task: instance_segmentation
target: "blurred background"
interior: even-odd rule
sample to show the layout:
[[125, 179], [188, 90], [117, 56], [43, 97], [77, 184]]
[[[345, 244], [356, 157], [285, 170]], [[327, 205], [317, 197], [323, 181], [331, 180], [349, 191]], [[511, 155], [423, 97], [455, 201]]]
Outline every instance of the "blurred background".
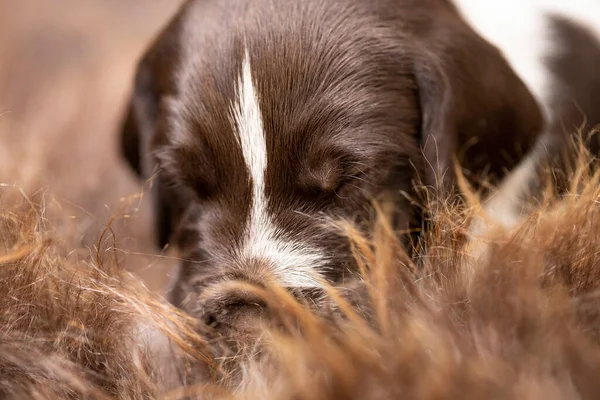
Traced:
[[27, 196], [37, 196], [45, 199], [46, 218], [58, 228], [69, 229], [77, 245], [93, 247], [112, 217], [119, 216], [112, 225], [119, 250], [119, 257], [127, 267], [140, 275], [152, 289], [159, 289], [172, 262], [168, 258], [154, 256], [148, 199], [140, 197], [142, 186], [120, 158], [118, 150], [118, 128], [131, 87], [136, 61], [150, 41], [176, 10], [181, 1], [177, 0], [0, 0], [0, 184], [24, 191]]

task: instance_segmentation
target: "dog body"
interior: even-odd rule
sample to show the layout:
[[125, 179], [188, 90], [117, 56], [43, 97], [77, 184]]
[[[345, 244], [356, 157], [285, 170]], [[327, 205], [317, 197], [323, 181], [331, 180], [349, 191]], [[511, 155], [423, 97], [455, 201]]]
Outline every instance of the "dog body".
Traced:
[[[508, 226], [515, 225], [523, 215], [524, 198], [544, 187], [542, 175], [546, 167], [551, 166], [554, 183], [558, 190], [568, 190], [569, 183], [564, 176], [573, 156], [573, 138], [578, 142], [580, 134], [588, 151], [596, 157], [600, 154], [598, 136], [593, 134], [600, 124], [600, 75], [598, 71], [600, 60], [600, 3], [592, 0], [561, 1], [557, 0], [497, 1], [487, 0], [454, 0], [457, 6], [473, 28], [481, 35], [500, 49], [511, 65], [535, 96], [544, 114], [544, 130], [533, 150], [511, 173], [486, 203], [487, 212], [499, 222]], [[481, 231], [482, 227], [478, 226], [475, 231]]]
[[468, 170], [500, 175], [530, 149], [542, 127], [542, 114], [535, 99], [496, 48], [476, 34], [462, 18], [453, 4], [445, 0], [334, 0], [325, 2], [317, 0], [190, 0], [163, 31], [140, 61], [131, 103], [123, 129], [123, 149], [130, 163], [146, 180], [154, 176], [153, 195], [160, 246], [169, 242], [177, 247], [183, 260], [172, 293], [172, 301], [195, 315], [222, 311], [225, 306], [216, 304], [213, 312], [201, 296], [207, 287], [231, 279], [242, 279], [258, 284], [272, 278], [295, 292], [320, 288], [322, 279], [339, 284], [354, 267], [346, 239], [322, 221], [334, 218], [348, 218], [367, 225], [374, 215], [371, 199], [385, 200], [396, 207], [395, 229], [403, 232], [422, 223], [410, 202], [417, 181], [439, 190], [448, 190], [454, 185], [452, 162], [456, 156]]

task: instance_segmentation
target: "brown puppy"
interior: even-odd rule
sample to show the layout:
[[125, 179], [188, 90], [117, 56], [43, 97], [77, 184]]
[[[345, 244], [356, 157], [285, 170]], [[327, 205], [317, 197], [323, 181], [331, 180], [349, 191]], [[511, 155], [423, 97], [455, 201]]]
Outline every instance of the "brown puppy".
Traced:
[[453, 186], [452, 159], [456, 154], [465, 167], [498, 175], [513, 165], [531, 146], [542, 126], [542, 116], [535, 99], [496, 49], [476, 34], [447, 0], [190, 0], [184, 6], [143, 57], [138, 68], [133, 95], [123, 131], [124, 152], [130, 163], [146, 180], [159, 170], [153, 185], [159, 245], [173, 244], [187, 261], [182, 262], [171, 300], [187, 311], [214, 324], [241, 324], [231, 310], [251, 307], [251, 299], [228, 296], [202, 300], [204, 289], [228, 279], [241, 278], [258, 284], [270, 278], [299, 293], [319, 291], [322, 277], [337, 284], [353, 267], [347, 241], [322, 223], [324, 217], [344, 217], [368, 223], [372, 215], [371, 199], [390, 198], [397, 208], [396, 229], [404, 230], [420, 223], [406, 196], [412, 194], [416, 180], [438, 189]]

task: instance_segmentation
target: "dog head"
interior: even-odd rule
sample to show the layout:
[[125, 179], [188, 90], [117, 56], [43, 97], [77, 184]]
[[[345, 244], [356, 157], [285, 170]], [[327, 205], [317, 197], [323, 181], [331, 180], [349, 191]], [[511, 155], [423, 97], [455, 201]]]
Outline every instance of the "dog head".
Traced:
[[207, 0], [187, 2], [140, 60], [122, 138], [123, 151], [133, 168], [145, 179], [152, 177], [158, 238], [161, 246], [171, 242], [188, 262], [182, 262], [173, 300], [181, 304], [183, 297], [224, 279], [239, 278], [259, 283], [271, 276], [290, 289], [318, 289], [320, 276], [337, 283], [352, 266], [351, 253], [345, 240], [323, 222], [323, 216], [368, 223], [373, 213], [371, 200], [384, 198], [397, 206], [396, 228], [403, 231], [420, 223], [408, 199], [417, 181], [444, 191], [453, 186], [452, 162], [455, 156], [470, 171], [501, 174], [505, 167], [510, 168], [533, 143], [542, 125], [541, 112], [532, 96], [498, 51], [469, 28], [448, 0], [335, 0], [331, 1]]

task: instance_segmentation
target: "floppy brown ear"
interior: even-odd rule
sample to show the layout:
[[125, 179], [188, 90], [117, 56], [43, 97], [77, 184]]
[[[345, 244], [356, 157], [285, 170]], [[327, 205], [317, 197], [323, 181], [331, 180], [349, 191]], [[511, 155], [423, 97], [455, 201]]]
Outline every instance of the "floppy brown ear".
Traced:
[[157, 240], [160, 247], [164, 247], [173, 233], [173, 218], [174, 208], [169, 193], [156, 169], [156, 164], [151, 154], [151, 144], [155, 138], [159, 127], [160, 107], [163, 97], [171, 92], [170, 64], [177, 61], [177, 50], [171, 37], [174, 33], [172, 27], [168, 26], [158, 37], [139, 62], [136, 70], [134, 86], [121, 127], [120, 138], [121, 153], [134, 172], [143, 180], [152, 179], [152, 198]]
[[474, 32], [462, 19], [455, 10], [445, 10], [449, 14], [438, 17], [430, 31], [419, 37], [424, 40], [417, 51], [415, 71], [423, 117], [422, 124], [422, 148], [427, 162], [425, 183], [438, 189], [450, 189], [454, 180], [453, 159], [455, 155], [462, 167], [478, 175], [484, 173], [492, 179], [499, 178], [516, 164], [533, 145], [542, 128], [543, 119], [540, 107], [533, 96], [497, 49]]
[[127, 108], [126, 113], [121, 127], [120, 142], [120, 146], [121, 154], [127, 162], [129, 166], [138, 177], [142, 178], [141, 163], [141, 159], [139, 137], [139, 129], [131, 101]]

